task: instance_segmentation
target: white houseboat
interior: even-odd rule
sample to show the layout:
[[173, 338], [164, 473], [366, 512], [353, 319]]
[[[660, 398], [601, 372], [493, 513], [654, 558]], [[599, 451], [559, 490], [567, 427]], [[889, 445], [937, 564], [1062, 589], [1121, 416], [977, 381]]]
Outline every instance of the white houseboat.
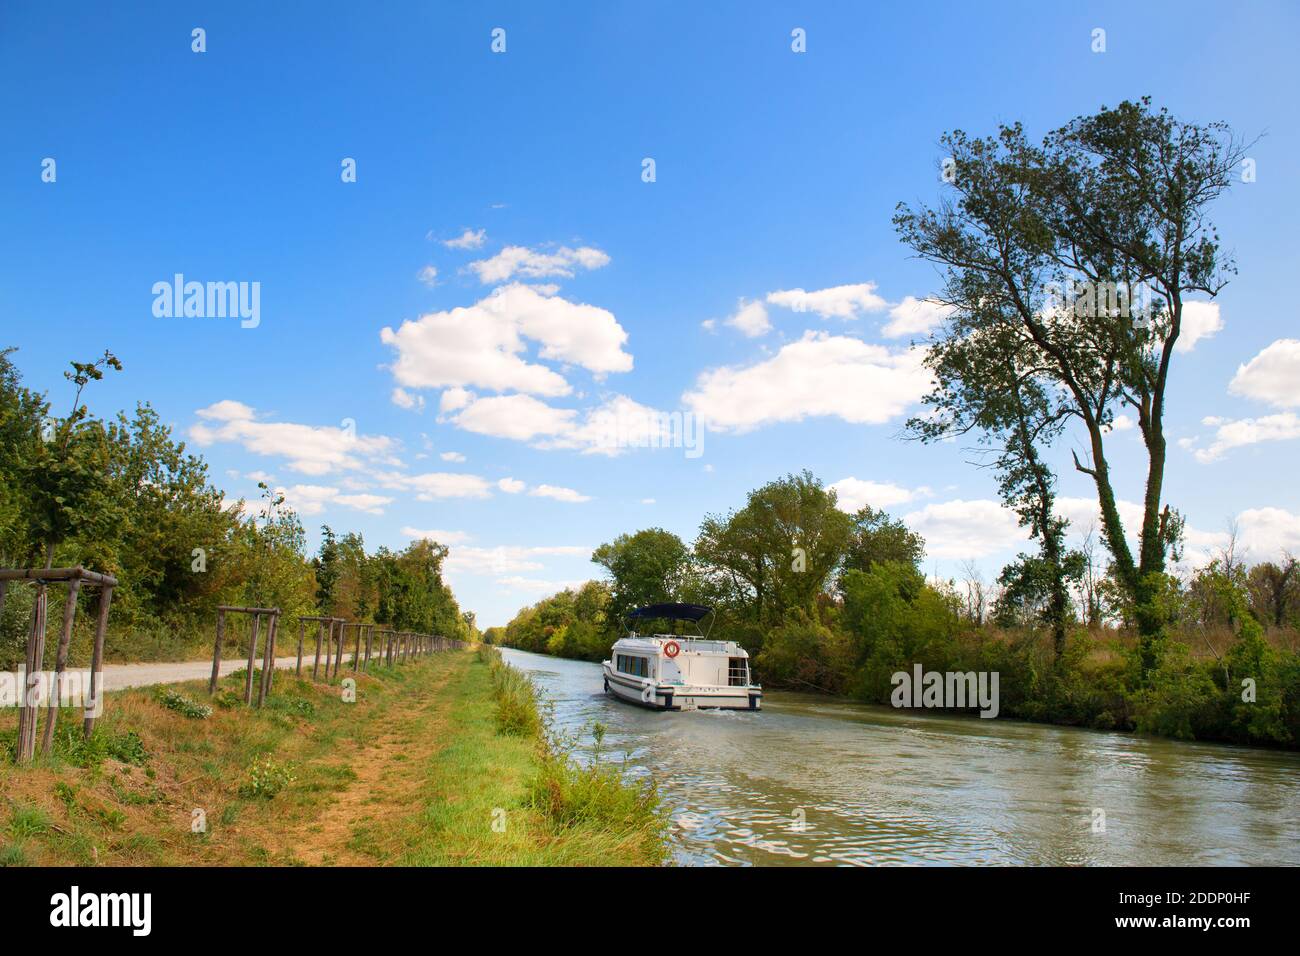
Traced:
[[726, 709], [760, 710], [762, 694], [761, 686], [751, 682], [748, 653], [734, 641], [712, 640], [705, 634], [694, 636], [658, 633], [640, 634], [635, 630], [636, 622], [662, 620], [690, 622], [699, 631], [698, 623], [711, 612], [711, 608], [698, 605], [672, 603], [651, 605], [636, 609], [629, 616], [634, 623], [628, 635], [613, 644], [610, 660], [603, 662], [605, 692], [621, 700], [658, 710]]

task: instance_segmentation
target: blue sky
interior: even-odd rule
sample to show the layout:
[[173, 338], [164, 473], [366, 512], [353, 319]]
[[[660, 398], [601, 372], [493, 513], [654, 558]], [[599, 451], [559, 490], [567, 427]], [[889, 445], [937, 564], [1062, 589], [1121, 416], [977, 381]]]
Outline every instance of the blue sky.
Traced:
[[[463, 604], [494, 625], [563, 584], [592, 576], [587, 550], [620, 533], [658, 524], [692, 540], [702, 514], [738, 506], [750, 488], [803, 467], [854, 495], [908, 518], [930, 541], [930, 569], [951, 576], [970, 557], [991, 576], [1018, 547], [1015, 523], [996, 509], [993, 480], [958, 446], [923, 447], [897, 438], [918, 393], [911, 342], [937, 277], [898, 243], [888, 219], [896, 203], [938, 197], [939, 135], [953, 127], [981, 133], [1018, 118], [1035, 138], [1077, 114], [1145, 94], [1190, 120], [1226, 120], [1256, 144], [1257, 181], [1236, 185], [1214, 214], [1242, 272], [1200, 317], [1205, 335], [1175, 363], [1167, 499], [1189, 516], [1189, 553], [1213, 549], [1234, 515], [1255, 558], [1300, 545], [1299, 349], [1294, 288], [1300, 109], [1293, 94], [1298, 12], [1291, 4], [1000, 4], [552, 4], [141, 4], [130, 7], [6, 3], [0, 13], [0, 323], [29, 384], [59, 392], [66, 362], [112, 348], [127, 366], [90, 396], [101, 414], [147, 400], [211, 462], [214, 479], [233, 496], [254, 494], [259, 474], [286, 490], [309, 526], [362, 531], [369, 546], [401, 547], [418, 531], [450, 532], [450, 577]], [[593, 410], [693, 411], [707, 422], [702, 450], [593, 448]], [[188, 280], [260, 283], [260, 321], [154, 315], [154, 285], [180, 273]], [[1139, 442], [1133, 430], [1111, 438], [1121, 497], [1139, 500]], [[1091, 487], [1063, 467], [1060, 491], [1085, 526]], [[206, 53], [191, 50], [193, 28], [206, 30]], [[793, 29], [806, 30], [806, 53], [791, 51]], [[356, 182], [341, 181], [343, 159], [356, 160]], [[505, 53], [491, 51], [493, 29], [505, 29]], [[1094, 28], [1106, 30], [1106, 52], [1092, 52]], [[42, 182], [44, 159], [55, 159], [56, 181]], [[643, 159], [654, 159], [655, 182], [643, 181]]]

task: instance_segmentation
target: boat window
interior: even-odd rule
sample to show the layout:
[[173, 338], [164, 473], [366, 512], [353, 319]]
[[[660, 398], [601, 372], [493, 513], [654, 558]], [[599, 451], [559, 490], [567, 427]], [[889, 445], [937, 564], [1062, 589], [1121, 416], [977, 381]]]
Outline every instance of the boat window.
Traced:
[[621, 655], [617, 655], [616, 667], [618, 671], [636, 676], [649, 677], [649, 662], [647, 658], [633, 655]]
[[749, 682], [747, 662], [745, 658], [740, 658], [732, 657], [728, 659], [728, 686], [747, 686]]

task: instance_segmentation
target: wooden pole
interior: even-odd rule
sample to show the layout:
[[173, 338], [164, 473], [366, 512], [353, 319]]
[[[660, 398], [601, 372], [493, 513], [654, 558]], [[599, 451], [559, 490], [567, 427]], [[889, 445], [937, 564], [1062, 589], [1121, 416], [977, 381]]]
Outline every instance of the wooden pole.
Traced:
[[246, 704], [252, 705], [253, 681], [253, 674], [259, 635], [261, 614], [254, 612], [252, 622], [248, 656], [244, 698]]
[[63, 696], [63, 679], [67, 664], [68, 654], [81, 582], [80, 578], [71, 578], [68, 583], [65, 602], [62, 627], [56, 651], [54, 684], [47, 709], [41, 747], [42, 753], [48, 754], [52, 748], [59, 710]]
[[[339, 620], [337, 626], [330, 628], [329, 642], [330, 662], [325, 675], [331, 680], [338, 677], [338, 659], [343, 656], [343, 637], [347, 632], [347, 624]], [[339, 633], [335, 638], [335, 631]]]
[[278, 621], [278, 615], [273, 614], [269, 616], [268, 631], [264, 647], [263, 664], [258, 687], [257, 707], [262, 707], [270, 688], [275, 660], [274, 656], [275, 644], [275, 637]]
[[97, 714], [103, 707], [103, 659], [104, 643], [114, 587], [107, 585], [101, 585], [97, 614], [92, 655], [90, 686], [90, 698], [86, 705], [83, 727], [84, 736], [88, 738], [92, 735]]
[[209, 695], [215, 694], [218, 682], [224, 639], [225, 611], [218, 608], [216, 627], [216, 637], [214, 646], [213, 663], [209, 686]]
[[297, 661], [295, 673], [297, 677], [301, 676], [303, 653], [305, 634], [305, 621], [300, 621], [300, 628], [297, 645]]
[[46, 619], [48, 595], [46, 585], [39, 581], [33, 607], [25, 657], [25, 672], [19, 711], [18, 734], [16, 744], [16, 764], [30, 761], [34, 755], [36, 718], [38, 712], [40, 671], [43, 664]]
[[359, 623], [356, 627], [356, 638], [352, 666], [353, 673], [358, 673], [360, 668], [362, 637], [362, 633], [366, 626]]
[[321, 654], [324, 629], [324, 621], [317, 621], [318, 625], [318, 631], [316, 636], [315, 659], [313, 667], [313, 680], [319, 679], [319, 671], [321, 660]]

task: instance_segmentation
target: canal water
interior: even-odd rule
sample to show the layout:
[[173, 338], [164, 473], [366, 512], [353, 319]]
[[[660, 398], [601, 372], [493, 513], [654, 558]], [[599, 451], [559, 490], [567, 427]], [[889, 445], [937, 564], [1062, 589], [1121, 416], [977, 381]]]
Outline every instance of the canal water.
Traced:
[[1174, 741], [1002, 720], [924, 715], [796, 693], [766, 692], [762, 712], [655, 712], [614, 701], [603, 694], [600, 665], [502, 649], [507, 661], [532, 675], [553, 707], [555, 727], [582, 737], [589, 755], [593, 721], [607, 726], [602, 759], [625, 762], [631, 775], [653, 775], [673, 821], [672, 844], [677, 863], [702, 865], [1025, 864], [1036, 865], [1300, 865], [1300, 754]]

